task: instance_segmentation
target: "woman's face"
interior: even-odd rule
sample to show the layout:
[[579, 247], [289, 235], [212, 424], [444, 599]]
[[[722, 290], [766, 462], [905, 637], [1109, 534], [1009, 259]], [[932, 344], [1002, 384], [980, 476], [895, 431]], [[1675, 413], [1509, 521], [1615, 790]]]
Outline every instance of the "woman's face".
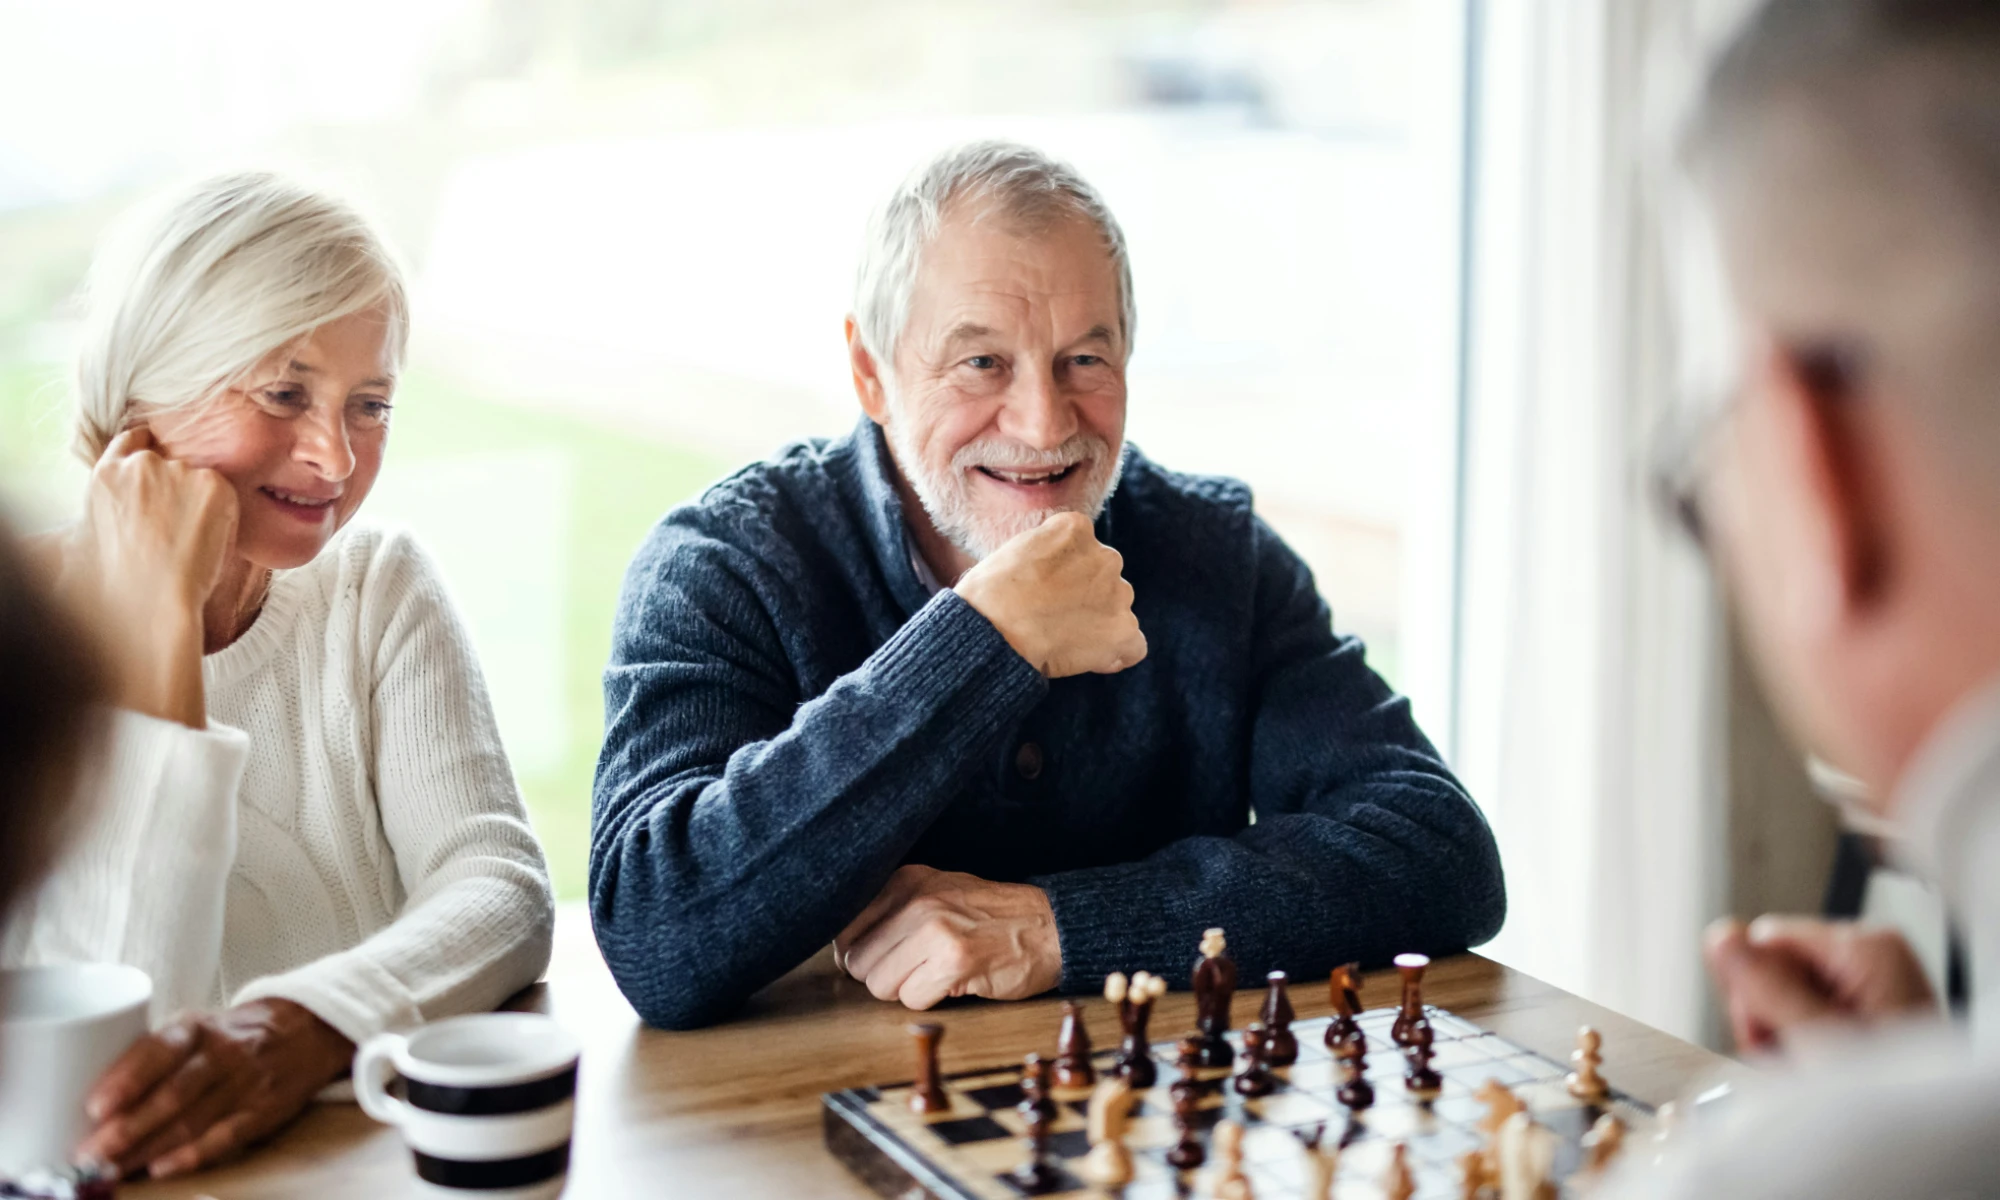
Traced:
[[218, 472], [233, 485], [240, 503], [236, 555], [260, 567], [287, 568], [309, 563], [362, 505], [379, 471], [386, 446], [395, 380], [389, 321], [381, 310], [369, 310], [323, 325], [302, 341], [269, 355], [242, 383], [195, 405], [145, 416], [164, 456]]

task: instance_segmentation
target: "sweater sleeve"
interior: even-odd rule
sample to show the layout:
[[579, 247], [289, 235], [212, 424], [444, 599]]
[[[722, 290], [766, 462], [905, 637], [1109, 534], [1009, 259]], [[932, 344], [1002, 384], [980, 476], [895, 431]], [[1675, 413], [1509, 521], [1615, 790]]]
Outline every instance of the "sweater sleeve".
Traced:
[[1336, 636], [1307, 566], [1259, 519], [1255, 519], [1257, 589], [1249, 782], [1256, 820], [1232, 837], [1200, 836], [1179, 840], [1139, 862], [1065, 872], [1034, 879], [1049, 895], [1062, 945], [1064, 990], [1093, 991], [1111, 970], [1149, 969], [1184, 987], [1202, 929], [1222, 925], [1246, 979], [1280, 968], [1302, 978], [1322, 977], [1342, 961], [1379, 963], [1400, 952], [1452, 953], [1493, 937], [1505, 917], [1504, 887], [1497, 845], [1482, 815], [1414, 722], [1410, 706], [1366, 666], [1361, 642]]
[[372, 714], [376, 803], [405, 899], [396, 920], [358, 945], [284, 973], [250, 981], [232, 1001], [278, 996], [300, 1003], [357, 1044], [379, 1031], [495, 1007], [540, 976], [550, 958], [555, 913], [547, 869], [501, 743], [475, 652], [435, 568], [409, 537], [393, 533], [377, 544], [361, 601], [360, 628], [374, 671], [373, 695], [356, 703]]
[[29, 907], [15, 919], [8, 941], [10, 966], [77, 961], [120, 962], [146, 971], [153, 981], [151, 1017], [155, 1024], [180, 1011], [210, 1007], [218, 990], [226, 885], [236, 853], [238, 792], [250, 745], [242, 731], [216, 722], [202, 730], [120, 709], [110, 721], [107, 755], [87, 780], [83, 802], [92, 812]]
[[778, 630], [811, 626], [806, 613], [773, 614], [765, 600], [782, 590], [752, 555], [668, 520], [634, 562], [620, 606], [605, 683], [607, 730], [595, 788], [590, 876], [592, 916], [601, 949], [623, 992], [648, 1023], [682, 1029], [710, 1023], [825, 945], [865, 906], [987, 753], [1046, 693], [1047, 684], [983, 616], [952, 591], [941, 592], [859, 666], [802, 705]]

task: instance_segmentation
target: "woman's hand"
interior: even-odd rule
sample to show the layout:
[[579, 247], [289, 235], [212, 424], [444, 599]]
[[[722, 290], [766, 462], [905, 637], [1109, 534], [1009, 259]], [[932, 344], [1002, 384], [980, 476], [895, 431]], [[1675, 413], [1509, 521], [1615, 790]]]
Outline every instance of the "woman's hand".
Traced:
[[303, 1006], [281, 998], [243, 1004], [220, 1014], [186, 1014], [133, 1045], [105, 1072], [86, 1101], [86, 1111], [98, 1125], [78, 1149], [79, 1154], [114, 1164], [127, 1177], [144, 1167], [156, 1178], [184, 1173], [211, 1164], [272, 1134], [293, 1119], [319, 1090], [350, 1068], [355, 1046]]
[[63, 550], [62, 587], [96, 625], [117, 666], [117, 704], [126, 708], [200, 728], [207, 724], [201, 686], [202, 609], [220, 578], [235, 535], [238, 512], [234, 490], [219, 473], [167, 459], [157, 452], [151, 432], [142, 427], [124, 432], [111, 442], [91, 473], [84, 516]]

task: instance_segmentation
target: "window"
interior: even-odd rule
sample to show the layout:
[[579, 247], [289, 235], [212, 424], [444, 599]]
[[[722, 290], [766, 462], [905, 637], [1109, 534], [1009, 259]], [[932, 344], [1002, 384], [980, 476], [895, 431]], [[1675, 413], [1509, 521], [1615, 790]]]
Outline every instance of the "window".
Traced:
[[713, 0], [563, 4], [525, 0], [377, 0], [289, 11], [225, 0], [0, 8], [0, 471], [31, 526], [61, 520], [81, 488], [60, 409], [68, 302], [107, 217], [160, 180], [217, 165], [268, 164], [330, 179], [376, 210], [417, 274], [417, 330], [386, 469], [364, 516], [408, 522], [441, 558], [477, 639], [506, 739], [565, 897], [581, 894], [607, 632], [625, 560], [653, 520], [727, 470], [801, 436], [841, 434], [857, 419], [839, 332], [865, 216], [900, 176], [934, 150], [975, 136], [1015, 137], [1068, 157], [1103, 189], [1132, 240], [1140, 319], [1131, 377], [1130, 438], [1167, 467], [1248, 479], [1264, 514], [1314, 567], [1341, 629], [1366, 637], [1374, 665], [1413, 695], [1434, 738], [1449, 739], [1464, 20], [1458, 0], [1045, 0]]

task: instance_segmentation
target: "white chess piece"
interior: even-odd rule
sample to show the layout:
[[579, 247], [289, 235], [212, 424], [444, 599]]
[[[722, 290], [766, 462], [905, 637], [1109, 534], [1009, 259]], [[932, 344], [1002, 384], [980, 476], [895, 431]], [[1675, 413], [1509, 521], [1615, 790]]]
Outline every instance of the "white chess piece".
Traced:
[[1552, 1178], [1557, 1145], [1556, 1134], [1534, 1122], [1526, 1111], [1515, 1113], [1502, 1125], [1496, 1138], [1500, 1200], [1553, 1200], [1556, 1194]]
[[1134, 1169], [1131, 1153], [1124, 1143], [1130, 1111], [1136, 1099], [1127, 1080], [1121, 1076], [1102, 1078], [1093, 1091], [1087, 1107], [1087, 1137], [1091, 1148], [1080, 1164], [1078, 1169], [1086, 1181], [1105, 1187], [1119, 1187], [1131, 1181]]

